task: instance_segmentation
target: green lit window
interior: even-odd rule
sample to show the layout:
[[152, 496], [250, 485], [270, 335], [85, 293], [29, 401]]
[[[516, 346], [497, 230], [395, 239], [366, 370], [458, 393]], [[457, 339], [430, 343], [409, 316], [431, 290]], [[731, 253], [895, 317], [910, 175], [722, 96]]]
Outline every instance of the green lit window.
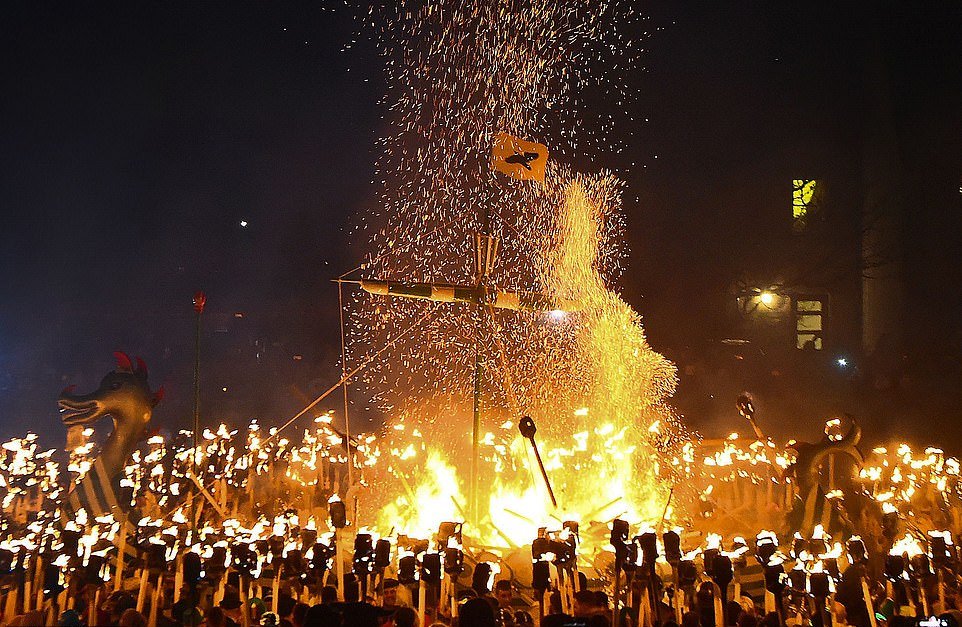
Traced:
[[794, 230], [799, 231], [804, 230], [807, 226], [812, 213], [814, 209], [814, 202], [817, 184], [817, 181], [813, 179], [796, 179], [792, 181], [792, 215], [793, 219], [792, 224]]
[[795, 330], [796, 348], [803, 350], [823, 350], [823, 327], [824, 315], [823, 300], [814, 298], [802, 298], [795, 301], [795, 314], [796, 326]]

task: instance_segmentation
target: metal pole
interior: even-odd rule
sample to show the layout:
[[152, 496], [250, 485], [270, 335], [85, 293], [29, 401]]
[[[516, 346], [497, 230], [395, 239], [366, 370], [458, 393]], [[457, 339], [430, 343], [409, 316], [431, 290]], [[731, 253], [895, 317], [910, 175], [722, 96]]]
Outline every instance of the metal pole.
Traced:
[[[343, 395], [344, 421], [345, 427], [345, 446], [347, 451], [348, 471], [348, 491], [354, 486], [353, 479], [353, 457], [350, 440], [350, 429], [348, 409], [348, 390], [346, 382], [342, 385]], [[342, 282], [338, 281], [338, 291], [340, 322], [341, 346], [342, 374], [342, 381], [346, 379], [347, 375], [346, 364], [346, 351], [343, 295]], [[357, 519], [355, 505], [353, 519]]]
[[[473, 413], [471, 478], [470, 492], [471, 496], [470, 513], [475, 525], [480, 524], [479, 500], [478, 495], [481, 416], [481, 370], [480, 347], [480, 328], [476, 330], [475, 345]], [[483, 309], [479, 312], [483, 315]]]
[[[193, 377], [194, 399], [192, 439], [193, 453], [191, 463], [191, 473], [194, 477], [198, 477], [197, 472], [200, 438], [200, 413], [199, 409], [200, 399], [200, 355], [201, 333], [201, 318], [206, 302], [206, 298], [203, 292], [197, 292], [192, 299], [196, 315], [195, 324], [195, 353]], [[192, 484], [191, 493], [191, 526], [192, 532], [191, 541], [196, 542], [197, 506], [196, 489]]]
[[488, 293], [486, 282], [493, 259], [492, 240], [490, 236], [490, 215], [487, 205], [483, 205], [480, 233], [476, 237], [476, 247], [475, 256], [476, 268], [475, 285], [479, 300], [477, 325], [475, 333], [475, 354], [472, 443], [472, 455], [470, 495], [470, 513], [475, 524], [479, 526], [481, 517], [479, 491], [480, 455], [482, 362], [481, 354], [482, 321], [488, 301]]

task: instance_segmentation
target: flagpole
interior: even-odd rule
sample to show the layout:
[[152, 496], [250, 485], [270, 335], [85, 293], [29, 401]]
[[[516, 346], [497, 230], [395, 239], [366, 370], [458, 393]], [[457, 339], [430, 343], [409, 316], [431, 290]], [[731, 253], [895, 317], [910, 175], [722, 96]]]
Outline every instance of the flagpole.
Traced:
[[490, 234], [490, 213], [486, 204], [482, 208], [481, 224], [477, 238], [475, 287], [478, 298], [478, 315], [475, 332], [475, 349], [473, 405], [472, 452], [470, 499], [470, 512], [474, 523], [479, 529], [481, 519], [479, 487], [480, 481], [481, 398], [483, 369], [482, 348], [482, 320], [488, 300], [487, 280], [495, 251], [493, 240]]
[[[353, 457], [350, 440], [350, 429], [348, 408], [349, 404], [348, 391], [348, 387], [346, 383], [342, 385], [343, 395], [344, 423], [344, 439], [347, 452], [348, 472], [348, 490], [352, 489], [354, 485], [353, 480]], [[347, 374], [346, 363], [346, 350], [344, 316], [343, 289], [343, 278], [355, 270], [353, 270], [340, 276], [338, 282], [338, 296], [340, 323], [342, 376], [342, 380], [346, 378]], [[353, 516], [356, 521], [356, 511], [353, 511]], [[344, 500], [347, 504], [346, 494]]]
[[[200, 355], [201, 333], [201, 318], [206, 302], [206, 295], [199, 290], [193, 297], [193, 306], [196, 314], [195, 327], [195, 355], [193, 377], [193, 386], [194, 396], [192, 442], [193, 450], [190, 470], [193, 477], [198, 481], [197, 476], [198, 450], [200, 442], [199, 432], [200, 428], [200, 414], [199, 410], [200, 396]], [[197, 519], [197, 509], [196, 490], [192, 482], [191, 493], [191, 526], [192, 534], [191, 541], [196, 543]]]

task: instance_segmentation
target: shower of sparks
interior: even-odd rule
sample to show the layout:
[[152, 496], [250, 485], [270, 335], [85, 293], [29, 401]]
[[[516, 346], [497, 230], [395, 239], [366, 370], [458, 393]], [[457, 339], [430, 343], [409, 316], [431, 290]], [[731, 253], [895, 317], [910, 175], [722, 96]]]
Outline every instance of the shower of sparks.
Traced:
[[[499, 239], [499, 252], [490, 280], [492, 289], [539, 291], [583, 304], [577, 313], [484, 312], [476, 306], [388, 300], [359, 293], [350, 305], [349, 368], [432, 308], [430, 321], [365, 374], [366, 393], [389, 422], [379, 451], [388, 457], [365, 477], [375, 488], [360, 496], [364, 510], [423, 534], [443, 519], [463, 520], [467, 494], [476, 341], [480, 345], [483, 433], [482, 506], [499, 532], [524, 538], [553, 516], [595, 513], [603, 521], [622, 513], [654, 521], [663, 515], [670, 464], [662, 463], [662, 452], [675, 445], [681, 424], [664, 403], [675, 387], [675, 367], [648, 346], [638, 315], [609, 288], [621, 270], [623, 218], [620, 212], [621, 183], [609, 172], [585, 175], [573, 171], [596, 157], [620, 152], [628, 138], [614, 134], [618, 122], [628, 120], [630, 74], [639, 72], [646, 20], [629, 2], [572, 0], [531, 3], [478, 0], [370, 8], [362, 17], [367, 32], [374, 32], [386, 66], [385, 117], [390, 129], [379, 141], [380, 206], [360, 226], [370, 252], [364, 276], [393, 280], [473, 284], [475, 234], [486, 231]], [[494, 173], [489, 166], [492, 138], [503, 132], [548, 145], [551, 155], [544, 183], [513, 181]], [[523, 414], [535, 418], [561, 511], [531, 510], [546, 501], [515, 426]], [[519, 529], [516, 509], [529, 511], [530, 521]]]

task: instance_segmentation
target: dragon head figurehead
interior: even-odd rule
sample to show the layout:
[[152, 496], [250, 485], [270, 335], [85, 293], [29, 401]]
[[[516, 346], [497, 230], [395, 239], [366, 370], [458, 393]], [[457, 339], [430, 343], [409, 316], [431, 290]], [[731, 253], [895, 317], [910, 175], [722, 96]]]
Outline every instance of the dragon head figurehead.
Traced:
[[[824, 437], [819, 443], [797, 443], [791, 446], [797, 453], [796, 462], [787, 470], [795, 477], [800, 492], [804, 494], [818, 485], [820, 468], [830, 455], [838, 454], [850, 457], [856, 464], [861, 465], [864, 461], [863, 455], [857, 447], [862, 435], [861, 429], [857, 422], [850, 416], [846, 416], [849, 423], [848, 431], [844, 435], [838, 434], [830, 434], [827, 429]], [[841, 421], [837, 419], [830, 422], [827, 426], [840, 426]]]
[[139, 357], [133, 362], [125, 353], [115, 352], [117, 367], [103, 378], [98, 389], [88, 394], [77, 395], [73, 393], [73, 386], [64, 390], [58, 398], [62, 422], [69, 427], [92, 424], [109, 415], [113, 421], [113, 429], [102, 450], [101, 457], [107, 470], [119, 472], [133, 448], [145, 432], [153, 409], [163, 396], [163, 387], [152, 393], [147, 382], [148, 374], [146, 364]]

